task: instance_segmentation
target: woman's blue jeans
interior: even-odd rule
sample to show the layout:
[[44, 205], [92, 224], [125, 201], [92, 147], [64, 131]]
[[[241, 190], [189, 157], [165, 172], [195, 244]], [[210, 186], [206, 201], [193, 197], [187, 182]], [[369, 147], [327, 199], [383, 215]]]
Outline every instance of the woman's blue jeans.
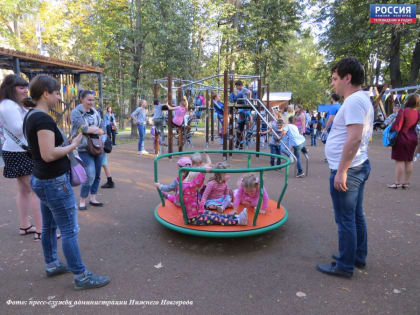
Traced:
[[336, 265], [341, 269], [349, 272], [353, 272], [355, 262], [362, 263], [366, 263], [367, 249], [367, 230], [363, 210], [363, 197], [365, 182], [367, 181], [371, 169], [369, 160], [356, 167], [349, 168], [347, 172], [347, 180], [346, 182], [348, 190], [344, 192], [337, 191], [334, 186], [334, 180], [337, 170], [332, 170], [330, 176], [330, 192], [334, 209], [335, 216], [335, 220], [338, 226], [339, 252], [339, 258]]
[[61, 232], [62, 246], [63, 252], [70, 270], [73, 274], [80, 274], [85, 271], [85, 267], [82, 262], [81, 256], [78, 244], [78, 236], [79, 228], [77, 218], [77, 212], [73, 190], [70, 184], [70, 175], [67, 173], [52, 179], [40, 179], [32, 175], [31, 178], [31, 185], [33, 190], [40, 199], [42, 218], [42, 235], [41, 239], [45, 263], [48, 264], [58, 261], [56, 229], [58, 225]]
[[138, 145], [138, 151], [143, 151], [144, 149], [144, 141], [146, 133], [146, 126], [144, 125], [138, 125], [139, 138]]
[[89, 194], [96, 195], [99, 187], [100, 181], [101, 168], [103, 163], [104, 153], [98, 156], [93, 156], [85, 151], [81, 151], [83, 152], [79, 152], [79, 156], [86, 165], [85, 170], [87, 175], [87, 179], [85, 183], [81, 185], [80, 198], [88, 198]]

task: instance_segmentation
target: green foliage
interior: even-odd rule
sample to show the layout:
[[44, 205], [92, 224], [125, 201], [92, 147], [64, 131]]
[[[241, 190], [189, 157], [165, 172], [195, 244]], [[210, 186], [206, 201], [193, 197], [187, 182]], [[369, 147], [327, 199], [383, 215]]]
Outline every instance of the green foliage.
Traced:
[[284, 51], [275, 58], [281, 60], [279, 68], [270, 72], [268, 76], [271, 91], [293, 91], [293, 102], [296, 104], [302, 104], [305, 108], [312, 109], [316, 109], [317, 105], [325, 103], [329, 96], [329, 92], [330, 72], [325, 66], [323, 57], [314, 43], [314, 39], [308, 32], [298, 36], [294, 36], [284, 47]]
[[[385, 83], [391, 83], [391, 77], [390, 69], [393, 61], [402, 73], [402, 80], [398, 84], [407, 85], [410, 77], [410, 65], [415, 43], [418, 37], [419, 31], [419, 23], [411, 24], [377, 24], [369, 22], [369, 8], [372, 1], [362, 0], [350, 0], [346, 1], [338, 0], [331, 1], [327, 0], [311, 1], [315, 8], [317, 8], [315, 16], [317, 22], [324, 30], [321, 36], [320, 46], [324, 49], [327, 54], [329, 62], [332, 63], [346, 56], [355, 56], [361, 61], [367, 71], [366, 76], [366, 84], [370, 85], [374, 83], [374, 78], [378, 59], [381, 61], [380, 76]], [[401, 47], [393, 51], [392, 46], [397, 47], [391, 40], [391, 35], [392, 31], [400, 33], [401, 39]], [[389, 3], [389, 1], [383, 0], [374, 3]], [[401, 54], [401, 64], [397, 65], [400, 59], [399, 54]], [[416, 3], [413, 1], [406, 1], [403, 3]]]

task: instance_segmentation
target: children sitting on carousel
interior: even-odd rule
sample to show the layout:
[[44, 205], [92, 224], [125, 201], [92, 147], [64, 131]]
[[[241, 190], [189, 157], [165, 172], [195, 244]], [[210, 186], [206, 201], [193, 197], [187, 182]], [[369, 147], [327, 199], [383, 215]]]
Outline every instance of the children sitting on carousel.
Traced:
[[[203, 185], [205, 180], [205, 173], [199, 172], [190, 172], [182, 179], [183, 200], [188, 219], [188, 223], [194, 225], [248, 225], [248, 216], [247, 209], [244, 209], [239, 215], [233, 214], [224, 214], [204, 209], [204, 203], [200, 200], [198, 195], [200, 189]], [[205, 168], [206, 172], [211, 171], [210, 159], [206, 154], [206, 163], [200, 153], [195, 153], [191, 159], [187, 158], [181, 158], [180, 161], [183, 159], [189, 159], [192, 163], [192, 167]], [[178, 206], [179, 206], [179, 191], [176, 191], [176, 195], [167, 195], [168, 199]], [[160, 189], [166, 189], [167, 188], [159, 183], [155, 183], [156, 187]], [[182, 163], [184, 166], [188, 166], [186, 163]], [[196, 165], [194, 165], [194, 160]]]

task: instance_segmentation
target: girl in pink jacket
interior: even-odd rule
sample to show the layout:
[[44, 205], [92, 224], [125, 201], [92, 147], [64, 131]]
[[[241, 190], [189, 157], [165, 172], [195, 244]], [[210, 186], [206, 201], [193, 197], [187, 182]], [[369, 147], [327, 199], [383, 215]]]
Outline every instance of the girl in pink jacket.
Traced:
[[[253, 174], [245, 176], [240, 180], [239, 184], [239, 188], [235, 191], [234, 200], [234, 209], [237, 213], [240, 204], [244, 205], [247, 208], [251, 207], [255, 209], [257, 207], [259, 196], [259, 179]], [[269, 197], [265, 188], [263, 188], [263, 198], [261, 208], [259, 212], [261, 214], [266, 213], [268, 206]]]
[[[208, 182], [204, 191], [201, 201], [206, 209], [216, 210], [220, 213], [224, 211], [228, 207], [232, 207], [232, 198], [230, 194], [230, 191], [227, 185], [227, 182], [229, 178], [229, 174], [225, 173], [215, 173], [213, 178]], [[226, 169], [226, 165], [220, 161], [216, 166], [217, 169]]]

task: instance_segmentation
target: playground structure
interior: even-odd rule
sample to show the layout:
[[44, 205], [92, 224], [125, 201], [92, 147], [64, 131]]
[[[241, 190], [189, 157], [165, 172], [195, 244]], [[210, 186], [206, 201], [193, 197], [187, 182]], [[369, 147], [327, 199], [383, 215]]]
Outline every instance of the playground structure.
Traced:
[[78, 101], [78, 93], [80, 86], [81, 75], [90, 74], [96, 75], [98, 80], [98, 89], [96, 95], [99, 100], [99, 104], [102, 109], [103, 105], [102, 80], [102, 69], [94, 67], [47, 57], [3, 48], [0, 47], [0, 69], [12, 70], [15, 74], [19, 76], [23, 73], [30, 80], [38, 74], [46, 74], [50, 75], [57, 80], [61, 87], [61, 95], [62, 101], [55, 106], [50, 112], [59, 126], [66, 131], [70, 131], [70, 112], [76, 105]]
[[[284, 156], [264, 152], [242, 151], [199, 150], [165, 154], [154, 157], [154, 181], [158, 183], [158, 161], [164, 157], [179, 156], [190, 154], [197, 152], [204, 153], [223, 153], [248, 155], [247, 164], [247, 168], [239, 169], [212, 169], [210, 173], [238, 173], [259, 172], [259, 198], [257, 206], [252, 213], [248, 213], [250, 221], [247, 226], [236, 225], [232, 226], [220, 225], [207, 225], [203, 226], [189, 225], [183, 197], [182, 180], [182, 174], [184, 171], [201, 172], [206, 172], [204, 168], [183, 167], [179, 169], [179, 196], [181, 208], [176, 207], [172, 202], [165, 203], [161, 190], [157, 189], [161, 202], [155, 209], [155, 217], [158, 222], [170, 229], [183, 233], [197, 236], [227, 238], [252, 236], [270, 231], [279, 227], [287, 221], [288, 216], [288, 212], [281, 204], [288, 185], [290, 159]], [[284, 185], [281, 191], [277, 202], [270, 200], [266, 214], [259, 217], [260, 208], [262, 204], [264, 181], [264, 172], [282, 169], [285, 168], [285, 174]], [[280, 165], [254, 168], [251, 167], [251, 156], [258, 154], [275, 157], [284, 160]], [[226, 214], [230, 210], [225, 210]]]
[[[223, 145], [223, 154], [224, 158], [231, 157], [234, 146], [234, 120], [238, 109], [249, 109], [254, 111], [256, 115], [255, 141], [256, 145], [256, 157], [259, 157], [261, 146], [260, 142], [261, 138], [260, 133], [262, 120], [268, 127], [270, 120], [277, 120], [270, 105], [269, 92], [269, 85], [261, 86], [261, 77], [258, 75], [243, 75], [229, 74], [226, 70], [223, 74], [219, 74], [207, 77], [196, 81], [177, 79], [173, 79], [170, 75], [166, 78], [158, 79], [154, 80], [154, 99], [158, 98], [158, 93], [159, 85], [167, 91], [167, 97], [168, 105], [173, 106], [173, 91], [175, 90], [177, 94], [177, 101], [180, 102], [185, 90], [187, 95], [191, 96], [191, 90], [200, 91], [205, 91], [205, 106], [206, 120], [205, 137], [206, 147], [208, 147], [210, 140], [214, 142], [214, 105], [211, 101], [212, 92], [223, 91], [223, 104], [224, 104], [222, 133]], [[257, 80], [257, 98], [251, 98], [239, 99], [246, 104], [229, 103], [229, 94], [234, 92], [234, 80], [238, 79]], [[173, 140], [174, 136], [172, 124], [172, 112], [168, 110], [168, 140], [167, 138], [168, 153], [173, 153]], [[185, 136], [181, 127], [177, 131], [178, 137], [178, 151], [183, 152], [183, 136]], [[207, 81], [218, 79], [223, 76], [223, 88], [214, 85], [206, 84]], [[159, 154], [159, 134], [155, 132], [155, 154]], [[297, 159], [287, 146], [283, 144], [283, 148], [286, 150], [288, 155], [292, 157], [293, 161]], [[262, 91], [264, 87], [266, 91], [266, 104], [261, 101]], [[179, 84], [174, 86], [173, 81]], [[274, 132], [277, 137], [278, 135]]]

